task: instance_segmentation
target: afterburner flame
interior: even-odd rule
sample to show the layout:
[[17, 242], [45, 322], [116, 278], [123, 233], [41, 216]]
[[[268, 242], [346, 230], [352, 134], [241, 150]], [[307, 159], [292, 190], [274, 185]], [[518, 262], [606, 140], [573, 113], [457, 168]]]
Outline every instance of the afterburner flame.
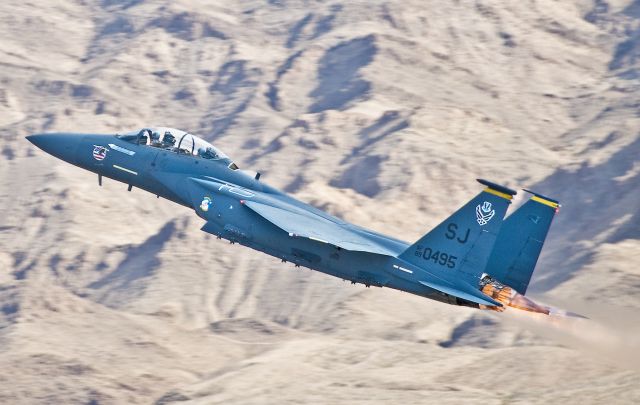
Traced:
[[495, 281], [491, 281], [482, 288], [482, 292], [503, 304], [505, 307], [485, 306], [481, 306], [482, 309], [492, 310], [502, 312], [508, 307], [516, 308], [521, 310], [549, 315], [551, 311], [551, 308], [537, 304], [528, 298], [520, 294], [508, 286], [502, 284]]
[[490, 310], [500, 312], [505, 311], [507, 307], [515, 308], [520, 310], [552, 316], [561, 317], [572, 317], [585, 318], [584, 316], [556, 308], [542, 305], [535, 302], [514, 290], [513, 288], [503, 284], [493, 279], [489, 276], [485, 275], [482, 280], [482, 287], [481, 291], [505, 306], [501, 307], [480, 305], [480, 309]]

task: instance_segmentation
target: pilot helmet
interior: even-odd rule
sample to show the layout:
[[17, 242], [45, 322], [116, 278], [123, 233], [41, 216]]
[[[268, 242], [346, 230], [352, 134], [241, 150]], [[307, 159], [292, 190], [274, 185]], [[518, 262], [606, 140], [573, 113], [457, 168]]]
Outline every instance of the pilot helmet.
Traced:
[[176, 138], [168, 131], [166, 131], [164, 135], [163, 142], [166, 144], [174, 145], [175, 143]]

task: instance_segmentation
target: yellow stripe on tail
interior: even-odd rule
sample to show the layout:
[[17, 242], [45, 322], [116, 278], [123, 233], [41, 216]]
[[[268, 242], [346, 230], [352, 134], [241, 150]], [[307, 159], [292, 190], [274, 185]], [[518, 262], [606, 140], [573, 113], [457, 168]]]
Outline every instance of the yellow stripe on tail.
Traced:
[[555, 209], [557, 209], [560, 205], [560, 204], [553, 201], [547, 200], [536, 195], [530, 199], [537, 202], [551, 207]]
[[508, 200], [512, 200], [513, 196], [506, 193], [501, 192], [493, 189], [489, 187], [483, 190], [483, 191], [497, 196]]

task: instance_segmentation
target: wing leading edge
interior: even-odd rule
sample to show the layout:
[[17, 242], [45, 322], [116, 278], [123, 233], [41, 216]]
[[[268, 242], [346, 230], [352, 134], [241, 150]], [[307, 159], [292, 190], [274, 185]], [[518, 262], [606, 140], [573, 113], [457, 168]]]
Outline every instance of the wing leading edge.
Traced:
[[391, 256], [395, 256], [396, 253], [385, 247], [361, 235], [354, 231], [334, 222], [311, 213], [303, 213], [269, 205], [254, 201], [247, 200], [243, 204], [262, 217], [287, 233], [293, 237], [304, 237], [318, 242], [331, 244], [346, 250], [367, 252], [377, 254]]

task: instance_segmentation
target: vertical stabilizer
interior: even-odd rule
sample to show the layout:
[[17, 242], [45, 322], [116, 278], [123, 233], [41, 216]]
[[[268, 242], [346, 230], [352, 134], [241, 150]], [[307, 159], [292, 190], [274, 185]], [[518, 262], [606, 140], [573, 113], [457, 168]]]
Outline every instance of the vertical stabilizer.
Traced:
[[525, 294], [544, 242], [554, 216], [560, 206], [559, 202], [535, 193], [533, 197], [505, 219], [486, 267], [486, 272], [493, 278], [513, 288], [520, 294]]
[[483, 272], [504, 218], [505, 214], [513, 196], [516, 192], [505, 187], [478, 178], [481, 184], [487, 186], [483, 191], [401, 254], [399, 258], [421, 267], [438, 270], [454, 275], [458, 278], [462, 277], [468, 280], [480, 277]]

